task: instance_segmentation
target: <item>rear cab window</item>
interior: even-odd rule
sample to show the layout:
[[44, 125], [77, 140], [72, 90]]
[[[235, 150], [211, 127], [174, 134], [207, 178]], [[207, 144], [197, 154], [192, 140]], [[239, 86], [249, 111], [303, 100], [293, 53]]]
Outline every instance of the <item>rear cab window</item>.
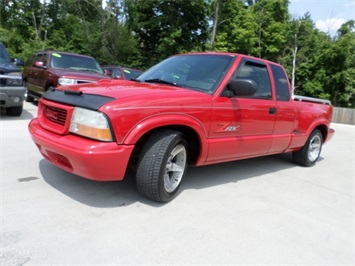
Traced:
[[273, 74], [276, 91], [276, 99], [279, 101], [289, 101], [290, 99], [290, 89], [289, 87], [288, 78], [283, 68], [277, 65], [271, 64], [271, 70]]

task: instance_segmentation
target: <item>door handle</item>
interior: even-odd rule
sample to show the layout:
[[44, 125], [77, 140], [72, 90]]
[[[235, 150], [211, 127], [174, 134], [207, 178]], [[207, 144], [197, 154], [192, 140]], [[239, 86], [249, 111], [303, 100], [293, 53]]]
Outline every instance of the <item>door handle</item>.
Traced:
[[272, 107], [270, 108], [269, 109], [269, 114], [276, 114], [277, 113], [277, 109], [273, 107]]

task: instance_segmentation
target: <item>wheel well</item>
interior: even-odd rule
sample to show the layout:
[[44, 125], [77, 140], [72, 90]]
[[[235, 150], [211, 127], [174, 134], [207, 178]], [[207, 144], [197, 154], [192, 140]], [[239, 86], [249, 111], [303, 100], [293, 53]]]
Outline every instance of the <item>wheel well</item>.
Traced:
[[316, 129], [320, 130], [323, 138], [323, 143], [325, 142], [328, 135], [328, 131], [327, 126], [323, 125], [321, 125], [315, 128]]
[[183, 133], [189, 146], [189, 164], [191, 164], [195, 163], [200, 153], [200, 149], [201, 145], [198, 135], [194, 130], [189, 127], [185, 126], [177, 125], [171, 125], [167, 126], [156, 128], [144, 134], [137, 142], [131, 156], [130, 161], [130, 168], [135, 169], [139, 156], [140, 152], [142, 149], [148, 138], [153, 134], [158, 131], [166, 129], [175, 130]]

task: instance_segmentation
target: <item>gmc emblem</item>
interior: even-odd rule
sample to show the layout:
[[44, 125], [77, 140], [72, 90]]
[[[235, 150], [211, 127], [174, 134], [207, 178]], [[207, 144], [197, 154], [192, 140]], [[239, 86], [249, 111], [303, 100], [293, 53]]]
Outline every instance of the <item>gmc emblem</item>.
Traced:
[[57, 121], [58, 119], [58, 112], [54, 110], [47, 107], [44, 109], [44, 113], [45, 117], [49, 120], [52, 120]]

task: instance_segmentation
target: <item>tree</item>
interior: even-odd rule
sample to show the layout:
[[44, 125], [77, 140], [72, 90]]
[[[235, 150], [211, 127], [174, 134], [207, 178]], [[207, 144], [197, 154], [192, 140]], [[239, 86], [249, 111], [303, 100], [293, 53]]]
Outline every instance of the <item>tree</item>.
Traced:
[[284, 65], [291, 79], [292, 88], [296, 91], [297, 94], [302, 94], [303, 85], [304, 81], [310, 80], [307, 76], [312, 70], [311, 68], [312, 64], [315, 60], [316, 56], [319, 52], [320, 46], [319, 38], [317, 37], [319, 32], [315, 28], [314, 24], [309, 13], [306, 13], [302, 18], [292, 19], [288, 24], [286, 37], [287, 41], [284, 46], [281, 56], [280, 63]]
[[355, 22], [351, 20], [342, 25], [335, 38], [317, 30], [308, 12], [302, 18], [290, 19], [288, 12], [289, 0], [131, 0], [105, 0], [102, 8], [102, 0], [0, 0], [0, 39], [13, 56], [25, 59], [36, 51], [44, 49], [52, 49], [91, 55], [103, 64], [115, 64], [135, 67], [144, 69], [173, 54], [194, 51], [203, 51], [207, 50], [237, 52], [252, 55], [280, 63], [285, 67], [290, 77], [296, 94], [329, 99], [337, 106], [354, 107], [355, 45]]
[[153, 0], [149, 1], [143, 0], [132, 0], [127, 3], [128, 11], [128, 21], [129, 27], [134, 33], [136, 37], [144, 59], [144, 65], [149, 66], [171, 55], [186, 51], [197, 50], [204, 51], [207, 38], [207, 30], [208, 26], [207, 19], [207, 3], [203, 0], [192, 0], [188, 1], [182, 0]]
[[278, 62], [280, 61], [280, 54], [284, 45], [286, 42], [286, 36], [287, 26], [289, 19], [288, 10], [289, 0], [275, 0], [271, 1], [267, 0], [254, 1], [256, 2], [250, 7], [253, 13], [255, 18], [258, 25], [257, 30], [258, 41], [257, 54], [260, 58], [263, 58]]
[[254, 15], [245, 7], [242, 0], [237, 0], [235, 1], [221, 1], [219, 7], [219, 18], [218, 22], [214, 25], [216, 29], [216, 37], [215, 50], [220, 51], [225, 51], [241, 53], [255, 55], [255, 45], [257, 41], [257, 38], [255, 34], [255, 29], [257, 26]]
[[355, 43], [354, 20], [351, 20], [342, 25], [338, 32], [338, 37], [335, 42], [331, 42], [327, 48], [319, 58], [318, 63], [323, 65], [325, 75], [323, 78], [325, 89], [325, 97], [327, 97], [337, 106], [350, 107], [354, 107], [355, 85]]

